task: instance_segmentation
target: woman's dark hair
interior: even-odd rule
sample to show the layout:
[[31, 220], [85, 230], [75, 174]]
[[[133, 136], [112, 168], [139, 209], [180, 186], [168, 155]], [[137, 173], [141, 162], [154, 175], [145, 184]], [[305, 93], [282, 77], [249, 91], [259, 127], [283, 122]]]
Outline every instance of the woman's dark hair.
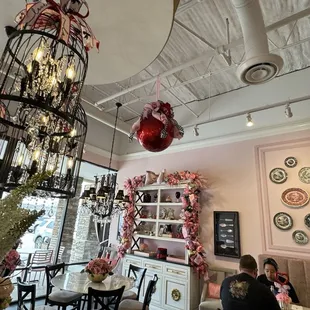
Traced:
[[266, 264], [271, 265], [276, 269], [274, 270], [278, 271], [279, 268], [277, 262], [272, 258], [268, 258], [263, 261], [264, 266], [264, 268]]

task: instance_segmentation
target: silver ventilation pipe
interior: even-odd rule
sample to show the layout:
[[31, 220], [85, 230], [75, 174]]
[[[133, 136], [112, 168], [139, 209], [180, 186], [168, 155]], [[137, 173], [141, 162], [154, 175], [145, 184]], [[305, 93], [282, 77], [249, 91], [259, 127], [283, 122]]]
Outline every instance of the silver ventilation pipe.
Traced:
[[237, 74], [240, 80], [246, 84], [252, 85], [256, 85], [264, 83], [274, 78], [283, 67], [283, 60], [280, 56], [269, 53], [268, 41], [261, 8], [258, 0], [231, 0], [236, 10], [241, 26], [243, 34], [245, 50], [245, 61], [241, 63], [237, 70]]

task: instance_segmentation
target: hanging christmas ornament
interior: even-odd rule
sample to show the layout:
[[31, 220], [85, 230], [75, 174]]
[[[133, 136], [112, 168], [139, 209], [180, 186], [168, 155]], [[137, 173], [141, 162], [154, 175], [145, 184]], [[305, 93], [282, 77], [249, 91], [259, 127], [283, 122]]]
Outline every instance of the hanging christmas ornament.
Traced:
[[141, 145], [147, 150], [151, 152], [160, 152], [168, 148], [171, 144], [174, 138], [181, 139], [184, 134], [184, 130], [177, 122], [174, 118], [173, 110], [169, 103], [165, 103], [161, 101], [145, 104], [143, 112], [139, 119], [132, 127], [130, 138], [131, 140], [136, 132], [137, 137]]

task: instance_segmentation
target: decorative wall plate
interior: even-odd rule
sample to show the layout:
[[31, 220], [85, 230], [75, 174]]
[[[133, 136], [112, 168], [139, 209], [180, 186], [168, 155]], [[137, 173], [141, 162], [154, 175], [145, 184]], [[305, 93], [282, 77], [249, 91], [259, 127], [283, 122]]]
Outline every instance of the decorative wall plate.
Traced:
[[310, 184], [310, 167], [302, 167], [304, 168], [300, 169], [299, 173], [298, 173], [300, 181], [307, 184]]
[[287, 174], [285, 170], [281, 168], [276, 168], [272, 169], [269, 175], [270, 180], [274, 183], [279, 184], [280, 184], [284, 183], [287, 179]]
[[304, 219], [304, 223], [306, 227], [307, 226], [309, 229], [310, 227], [310, 213], [306, 215]]
[[284, 212], [280, 212], [276, 214], [275, 215], [273, 219], [274, 223], [274, 224], [276, 227], [282, 230], [287, 230], [291, 229], [293, 225], [293, 221], [292, 217], [288, 214]]
[[289, 188], [282, 193], [281, 198], [282, 201], [286, 206], [291, 207], [302, 207], [308, 204], [309, 200], [309, 195], [305, 190], [298, 188]]
[[292, 168], [296, 167], [298, 162], [296, 158], [294, 157], [287, 157], [284, 162], [286, 167], [291, 168]]
[[300, 230], [295, 230], [297, 231], [294, 231], [292, 235], [295, 242], [298, 244], [304, 245], [308, 243], [309, 241], [309, 239], [307, 235], [304, 231]]

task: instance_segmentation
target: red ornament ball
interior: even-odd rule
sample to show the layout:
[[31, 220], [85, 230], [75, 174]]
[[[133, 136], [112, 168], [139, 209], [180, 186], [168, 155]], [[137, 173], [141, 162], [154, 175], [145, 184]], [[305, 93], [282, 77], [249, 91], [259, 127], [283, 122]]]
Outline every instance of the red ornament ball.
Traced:
[[164, 128], [164, 124], [151, 115], [144, 119], [140, 121], [140, 128], [137, 133], [138, 140], [143, 147], [147, 150], [151, 152], [160, 152], [166, 149], [171, 145], [173, 138], [173, 130], [174, 130], [173, 126], [169, 121], [167, 128], [167, 134], [166, 138], [161, 138], [161, 133]]

